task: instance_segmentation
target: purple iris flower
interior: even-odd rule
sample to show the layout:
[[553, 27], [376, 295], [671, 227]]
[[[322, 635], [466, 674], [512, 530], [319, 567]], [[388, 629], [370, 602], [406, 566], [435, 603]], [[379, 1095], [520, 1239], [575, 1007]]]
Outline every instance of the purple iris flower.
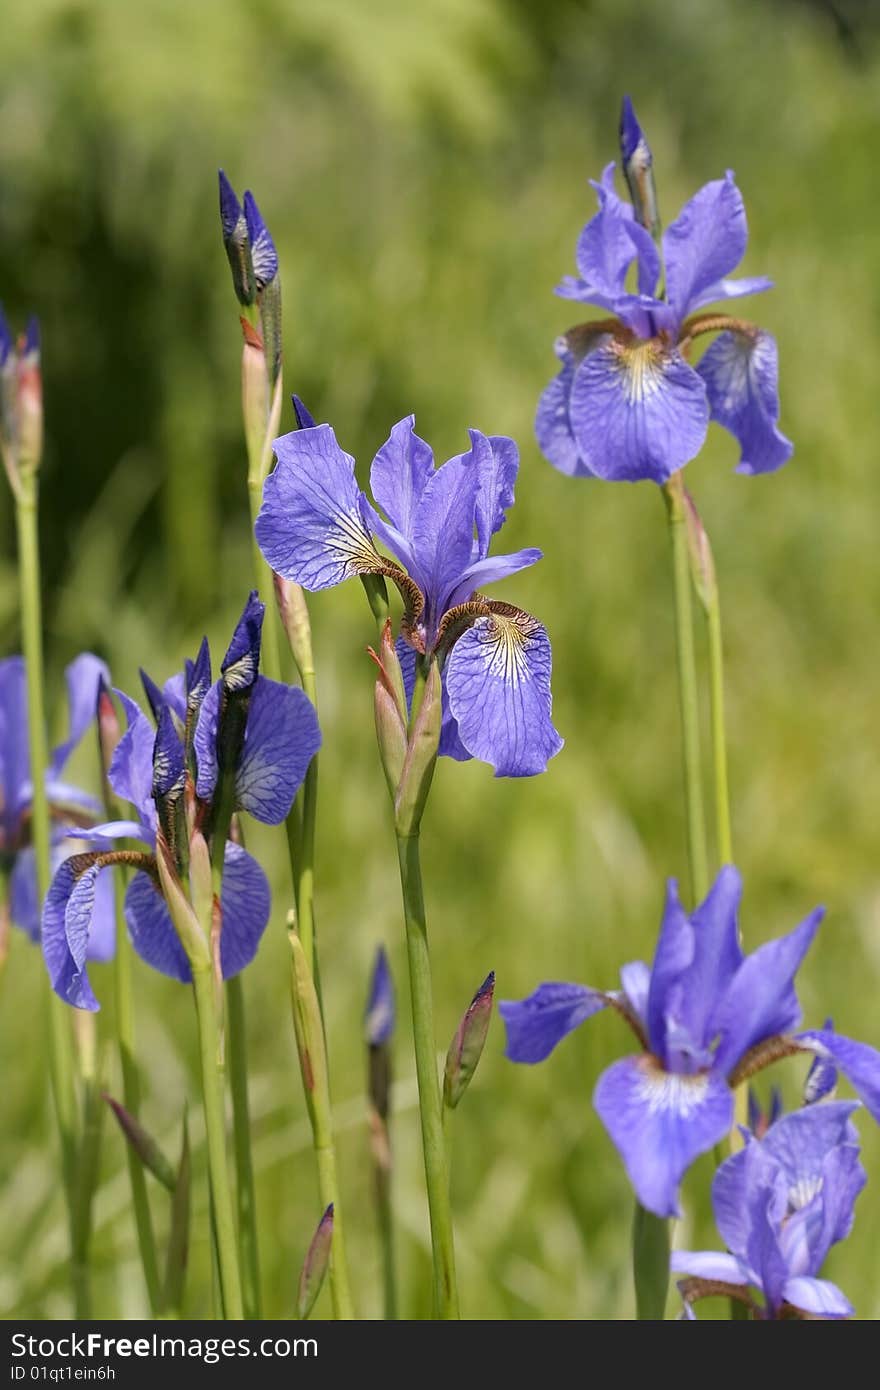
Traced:
[[622, 967], [620, 991], [601, 991], [573, 984], [545, 983], [524, 1000], [499, 1004], [507, 1029], [507, 1056], [513, 1061], [533, 1063], [543, 1060], [563, 1037], [597, 1012], [611, 1005], [626, 1019], [641, 1045], [641, 1052], [613, 1064], [598, 1080], [593, 1103], [623, 1159], [641, 1205], [662, 1217], [678, 1214], [677, 1189], [691, 1161], [721, 1140], [733, 1125], [733, 1089], [775, 1059], [807, 1050], [831, 1060], [846, 1073], [876, 1119], [880, 1120], [880, 1052], [827, 1030], [792, 1033], [801, 1017], [793, 982], [797, 970], [819, 926], [824, 911], [818, 909], [786, 936], [766, 943], [745, 958], [740, 946], [737, 917], [742, 888], [739, 873], [729, 865], [721, 870], [705, 901], [689, 916], [681, 905], [674, 880], [670, 880], [653, 966], [637, 961]]
[[[537, 442], [551, 463], [566, 474], [624, 481], [652, 480], [660, 485], [700, 452], [711, 419], [725, 427], [741, 444], [740, 473], [774, 472], [790, 458], [793, 446], [778, 430], [777, 346], [772, 336], [752, 323], [723, 314], [702, 312], [711, 304], [772, 288], [766, 277], [729, 278], [747, 249], [747, 226], [743, 201], [731, 172], [701, 188], [657, 241], [648, 227], [659, 227], [653, 190], [650, 149], [627, 100], [621, 127], [623, 166], [636, 207], [621, 200], [614, 191], [614, 163], [609, 163], [595, 187], [600, 209], [579, 235], [576, 256], [579, 275], [566, 277], [556, 290], [560, 296], [600, 307], [615, 317], [578, 324], [556, 341], [562, 370], [540, 398], [536, 419]], [[688, 362], [696, 336], [710, 332], [719, 334], [695, 368]]]
[[[730, 1253], [673, 1251], [671, 1270], [693, 1276], [679, 1285], [685, 1301], [685, 1318], [695, 1318], [691, 1304], [701, 1297], [725, 1293], [746, 1303], [758, 1318], [800, 1317], [836, 1319], [852, 1316], [853, 1309], [837, 1285], [816, 1277], [832, 1244], [846, 1237], [852, 1228], [854, 1203], [867, 1178], [859, 1159], [858, 1135], [850, 1117], [858, 1102], [828, 1102], [783, 1116], [760, 1141], [747, 1135], [745, 1148], [726, 1160], [718, 1169], [711, 1188], [716, 1223]], [[748, 1288], [761, 1290], [765, 1306], [757, 1307]]]
[[[10, 919], [36, 943], [40, 937], [40, 907], [34, 850], [30, 842], [32, 787], [29, 751], [26, 668], [22, 656], [13, 656], [0, 662], [0, 873], [9, 880]], [[66, 668], [69, 719], [67, 739], [51, 752], [45, 780], [51, 819], [51, 859], [53, 870], [76, 851], [68, 835], [69, 827], [88, 821], [95, 822], [101, 813], [98, 802], [86, 792], [62, 779], [64, 768], [72, 752], [94, 720], [101, 680], [109, 677], [104, 662], [85, 652]], [[96, 899], [94, 929], [89, 944], [89, 959], [102, 961], [113, 957], [115, 936], [113, 895], [109, 883]]]
[[[482, 586], [518, 572], [541, 558], [541, 551], [527, 548], [514, 554], [489, 556], [490, 543], [513, 501], [519, 454], [512, 439], [470, 431], [471, 449], [436, 468], [431, 448], [415, 434], [412, 415], [398, 422], [371, 464], [371, 491], [383, 517], [356, 485], [354, 458], [342, 451], [329, 424], [300, 429], [274, 441], [279, 464], [266, 481], [255, 537], [271, 568], [309, 590], [329, 588], [352, 576], [385, 575], [397, 583], [406, 604], [398, 652], [411, 695], [418, 658], [436, 656], [443, 674], [443, 722], [439, 752], [461, 760], [475, 757], [491, 764], [497, 776], [523, 776], [541, 772], [563, 743], [551, 721], [551, 648], [545, 628], [533, 617], [509, 604], [483, 598]], [[396, 559], [380, 556], [374, 541], [380, 541]]]
[[[53, 988], [66, 1002], [91, 1011], [99, 1007], [84, 970], [93, 930], [96, 885], [103, 869], [122, 863], [136, 870], [126, 891], [125, 916], [134, 948], [150, 966], [184, 983], [191, 979], [190, 965], [161, 892], [155, 854], [157, 848], [170, 857], [181, 883], [187, 884], [189, 832], [195, 827], [210, 839], [221, 780], [228, 775], [233, 779], [233, 807], [271, 825], [284, 820], [321, 740], [316, 713], [304, 692], [258, 675], [263, 606], [254, 592], [249, 599], [221, 667], [221, 679], [212, 684], [208, 644], [204, 640], [196, 659], [160, 691], [151, 681], [145, 682], [158, 725], [156, 730], [135, 702], [117, 690], [129, 724], [115, 752], [108, 775], [115, 793], [133, 806], [136, 817], [76, 831], [77, 836], [100, 842], [129, 838], [146, 844], [149, 852], [97, 850], [68, 859], [55, 875], [43, 912], [43, 950]], [[221, 905], [220, 960], [224, 979], [236, 974], [252, 960], [269, 917], [270, 895], [265, 873], [241, 845], [230, 839], [225, 844]]]
[[278, 257], [274, 242], [251, 191], [245, 192], [242, 206], [224, 171], [219, 170], [219, 201], [222, 237], [232, 273], [235, 292], [242, 306], [250, 306], [278, 276]]

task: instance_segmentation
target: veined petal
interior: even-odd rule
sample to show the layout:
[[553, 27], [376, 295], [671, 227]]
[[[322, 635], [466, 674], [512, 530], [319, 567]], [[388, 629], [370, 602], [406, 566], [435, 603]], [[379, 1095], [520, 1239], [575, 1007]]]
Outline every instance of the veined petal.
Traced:
[[546, 631], [533, 617], [515, 611], [511, 614], [495, 612], [490, 617], [480, 617], [455, 642], [446, 665], [444, 683], [448, 690], [450, 709], [458, 724], [461, 741], [472, 755], [493, 766], [496, 776], [525, 776], [542, 772], [564, 743], [552, 723], [551, 650]]
[[701, 359], [696, 369], [706, 385], [712, 419], [728, 430], [740, 443], [742, 454], [736, 471], [750, 475], [775, 471], [791, 457], [794, 445], [776, 427], [779, 415], [778, 378], [778, 355], [775, 339], [768, 333], [759, 330], [753, 335], [728, 331], [720, 334]]
[[125, 709], [128, 725], [114, 753], [109, 770], [109, 781], [116, 794], [134, 806], [143, 824], [151, 829], [154, 837], [157, 822], [155, 807], [152, 797], [154, 733], [152, 725], [134, 701], [118, 689], [114, 690]]
[[731, 171], [727, 171], [725, 178], [708, 183], [685, 205], [678, 217], [665, 231], [662, 238], [666, 273], [667, 295], [679, 318], [683, 319], [704, 292], [728, 275], [740, 262], [745, 252], [748, 232], [744, 204]]
[[831, 1151], [845, 1144], [851, 1144], [858, 1138], [850, 1117], [860, 1106], [856, 1101], [829, 1101], [822, 1105], [789, 1112], [769, 1128], [762, 1142], [765, 1151], [777, 1160], [785, 1172], [789, 1185], [789, 1205], [793, 1208], [802, 1208], [821, 1185], [825, 1159]]
[[110, 673], [105, 663], [90, 653], [83, 653], [66, 668], [65, 673], [68, 694], [69, 722], [68, 738], [51, 752], [49, 776], [58, 777], [67, 760], [89, 726], [95, 723], [98, 697], [101, 681], [110, 686]]
[[865, 1044], [842, 1036], [830, 1029], [804, 1031], [795, 1036], [794, 1041], [803, 1045], [821, 1057], [830, 1058], [847, 1077], [876, 1121], [880, 1122], [880, 1052]]
[[479, 549], [483, 556], [487, 554], [492, 535], [499, 531], [505, 522], [507, 509], [513, 505], [515, 484], [519, 467], [519, 452], [516, 443], [509, 436], [484, 436], [488, 450], [475, 451], [475, 458], [480, 476], [480, 481], [476, 505], [476, 526]]
[[354, 459], [341, 449], [329, 424], [295, 431], [273, 441], [279, 463], [265, 481], [262, 504], [255, 526], [255, 535], [266, 562], [279, 573], [312, 591], [331, 587], [357, 574], [370, 572], [378, 558], [361, 516], [360, 495], [354, 473]]
[[81, 856], [74, 856], [61, 864], [52, 881], [43, 909], [41, 934], [43, 954], [53, 989], [64, 1002], [88, 1011], [97, 1011], [100, 1007], [90, 985], [85, 969], [95, 897], [96, 880], [103, 866], [97, 857], [84, 869]]
[[235, 781], [236, 807], [244, 810], [265, 824], [278, 824], [285, 819], [313, 758], [322, 744], [316, 711], [304, 691], [260, 676], [254, 686], [249, 705], [243, 749]]
[[729, 299], [742, 297], [766, 291], [773, 288], [773, 281], [766, 277], [723, 278], [715, 282], [699, 293], [690, 303], [688, 312], [693, 313], [713, 303]]
[[680, 1020], [696, 1045], [707, 1046], [712, 1040], [709, 1030], [709, 1019], [717, 1003], [731, 982], [744, 959], [739, 942], [738, 911], [742, 893], [742, 882], [738, 871], [729, 864], [720, 870], [706, 899], [691, 915], [694, 945], [693, 959], [682, 979], [682, 1000]]
[[835, 1319], [847, 1318], [854, 1315], [854, 1309], [840, 1289], [830, 1281], [804, 1276], [798, 1276], [787, 1280], [784, 1286], [783, 1295], [786, 1302], [799, 1309], [824, 1318]]
[[790, 1031], [800, 1019], [800, 1008], [794, 988], [794, 977], [822, 921], [824, 910], [820, 908], [784, 937], [765, 943], [744, 960], [712, 1015], [708, 1027], [712, 1035], [721, 1034], [714, 1066], [721, 1074], [727, 1076], [740, 1058], [755, 1044], [774, 1035]]
[[237, 974], [253, 959], [269, 918], [271, 900], [268, 881], [264, 872], [256, 860], [238, 844], [227, 841], [222, 886], [221, 962], [223, 978], [227, 979]]
[[147, 873], [137, 872], [132, 878], [126, 891], [124, 911], [130, 939], [139, 956], [149, 965], [162, 973], [183, 983], [189, 983], [192, 977], [188, 959], [175, 930], [163, 896], [156, 881]]
[[412, 542], [397, 527], [386, 521], [364, 495], [361, 495], [361, 515], [366, 529], [384, 545], [417, 583], [422, 584]]
[[627, 1057], [613, 1065], [600, 1076], [593, 1098], [595, 1108], [624, 1160], [625, 1167], [641, 1204], [660, 1217], [679, 1215], [677, 1192], [684, 1173], [696, 1157], [714, 1146], [730, 1128], [733, 1116], [733, 1095], [725, 1082], [713, 1073], [685, 1076], [664, 1072], [652, 1056]]
[[536, 1063], [545, 1059], [562, 1039], [587, 1019], [608, 1006], [609, 998], [605, 992], [574, 984], [553, 982], [541, 984], [530, 996], [518, 1001], [499, 1001], [498, 1010], [504, 1021], [507, 1033], [506, 1057], [514, 1062]]
[[482, 559], [469, 566], [462, 576], [457, 586], [453, 591], [446, 606], [448, 610], [467, 601], [474, 592], [488, 584], [502, 580], [531, 566], [543, 557], [543, 552], [535, 548], [526, 548], [512, 554], [493, 556]]
[[606, 308], [613, 308], [615, 299], [623, 293], [628, 270], [638, 254], [639, 260], [640, 289], [650, 294], [656, 285], [660, 266], [659, 253], [648, 231], [634, 220], [631, 207], [618, 197], [613, 188], [614, 163], [604, 169], [601, 183], [594, 183], [601, 209], [583, 229], [578, 240], [576, 258], [584, 289], [578, 297]]
[[414, 516], [423, 491], [435, 471], [433, 452], [429, 445], [415, 433], [415, 417], [410, 415], [396, 424], [392, 429], [389, 438], [376, 454], [371, 467], [370, 488], [374, 499], [384, 511], [389, 520], [405, 539], [411, 539]]
[[146, 839], [147, 844], [151, 842], [152, 837], [146, 838], [143, 833], [145, 828], [140, 822], [131, 820], [100, 823], [92, 827], [74, 826], [68, 827], [64, 833], [69, 838], [81, 840], [94, 844], [101, 841], [125, 838]]
[[717, 1252], [699, 1252], [687, 1250], [672, 1250], [670, 1257], [670, 1271], [674, 1273], [688, 1274], [699, 1278], [742, 1286], [748, 1284], [749, 1280], [734, 1255]]
[[666, 1061], [667, 1016], [671, 992], [693, 960], [695, 947], [693, 928], [679, 898], [677, 882], [671, 878], [667, 883], [665, 906], [653, 962], [646, 1004], [646, 1019], [649, 1043], [652, 1050], [662, 1061]]
[[704, 441], [710, 415], [704, 383], [677, 350], [664, 347], [659, 341], [634, 339], [626, 344], [608, 335], [578, 364], [571, 387], [569, 414], [572, 432], [580, 452], [596, 475], [607, 480], [664, 482], [698, 453]]
[[568, 476], [594, 476], [593, 471], [582, 456], [572, 431], [569, 412], [571, 390], [577, 363], [572, 353], [564, 352], [562, 370], [545, 389], [539, 400], [535, 421], [535, 434], [541, 451], [554, 467]]

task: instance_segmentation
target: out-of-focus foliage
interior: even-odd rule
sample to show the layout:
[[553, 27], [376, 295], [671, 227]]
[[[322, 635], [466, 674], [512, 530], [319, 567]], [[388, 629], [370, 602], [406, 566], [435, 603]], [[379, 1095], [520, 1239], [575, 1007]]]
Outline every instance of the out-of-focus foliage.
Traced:
[[[784, 428], [797, 444], [793, 463], [771, 479], [736, 478], [734, 443], [717, 430], [687, 476], [713, 541], [725, 608], [735, 848], [747, 884], [742, 929], [751, 947], [825, 901], [830, 915], [802, 978], [806, 1016], [879, 1044], [880, 868], [878, 685], [880, 438], [876, 409], [880, 268], [876, 210], [880, 59], [869, 7], [747, 0], [587, 1], [224, 0], [193, 6], [162, 0], [6, 0], [0, 102], [0, 294], [13, 321], [35, 309], [43, 320], [48, 439], [43, 519], [51, 703], [61, 718], [60, 669], [83, 646], [106, 655], [121, 686], [134, 691], [138, 664], [164, 679], [206, 630], [219, 650], [251, 581], [238, 400], [239, 329], [216, 217], [216, 166], [255, 192], [280, 248], [287, 380], [365, 466], [393, 422], [411, 410], [441, 459], [463, 447], [468, 424], [517, 437], [523, 459], [509, 545], [541, 544], [546, 560], [505, 588], [548, 622], [555, 652], [556, 719], [568, 745], [539, 780], [496, 783], [482, 764], [440, 766], [423, 837], [435, 970], [438, 1046], [443, 1049], [478, 981], [495, 968], [499, 998], [521, 994], [545, 977], [614, 984], [619, 963], [651, 951], [666, 874], [685, 872], [666, 535], [656, 490], [571, 482], [543, 463], [530, 433], [537, 395], [556, 367], [550, 344], [578, 313], [552, 295], [594, 201], [586, 182], [615, 154], [618, 99], [628, 89], [650, 136], [666, 221], [701, 182], [735, 168], [752, 227], [745, 273], [775, 276], [759, 318], [779, 336]], [[593, 1080], [621, 1043], [611, 1017], [583, 1030], [536, 1071], [506, 1064], [497, 1022], [457, 1123], [454, 1186], [464, 1306], [475, 1317], [573, 1318], [629, 1315], [629, 1188], [589, 1103]], [[317, 897], [348, 1230], [361, 1313], [378, 1315], [377, 1245], [371, 1212], [359, 1022], [376, 942], [388, 943], [405, 1017], [405, 967], [392, 837], [372, 733], [369, 613], [355, 584], [312, 601], [324, 732]], [[4, 977], [0, 1307], [5, 1315], [65, 1316], [64, 1233], [42, 1059], [39, 957], [18, 937]], [[269, 1315], [290, 1316], [303, 1253], [319, 1215], [285, 992], [285, 863], [280, 835], [248, 830], [277, 888], [273, 925], [247, 978], [261, 1228]], [[192, 1021], [187, 991], [136, 969], [148, 1127], [172, 1136], [195, 1072]], [[407, 1315], [426, 1313], [430, 1273], [410, 1042], [403, 1022], [397, 1034], [396, 1198]], [[97, 1212], [97, 1309], [111, 1316], [144, 1313], [121, 1140], [108, 1128]], [[865, 1318], [880, 1315], [874, 1255], [880, 1238], [880, 1141], [863, 1118], [869, 1185], [852, 1236], [827, 1265]], [[19, 647], [12, 518], [0, 509], [0, 638], [5, 653]], [[712, 1249], [707, 1160], [690, 1175], [682, 1243]], [[204, 1209], [196, 1208], [189, 1313], [208, 1312]], [[110, 972], [94, 971], [108, 1034], [112, 1015]], [[804, 1065], [781, 1073], [794, 1105]]]

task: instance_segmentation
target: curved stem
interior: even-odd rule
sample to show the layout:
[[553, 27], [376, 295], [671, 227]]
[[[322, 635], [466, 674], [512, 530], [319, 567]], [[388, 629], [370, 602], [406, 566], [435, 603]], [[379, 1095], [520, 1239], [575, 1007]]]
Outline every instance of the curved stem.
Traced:
[[[44, 901], [50, 882], [50, 824], [45, 782], [47, 763], [38, 528], [38, 487], [35, 475], [21, 478], [16, 500], [16, 515], [22, 622], [22, 645], [27, 677], [28, 731], [32, 789], [32, 840], [35, 854], [39, 902]], [[49, 1067], [54, 1108], [60, 1140], [63, 1180], [72, 1239], [74, 1218], [73, 1209], [77, 1140], [76, 1102], [71, 1031], [66, 1007], [50, 989], [48, 996]]]
[[198, 1029], [209, 1175], [223, 1314], [227, 1320], [240, 1320], [244, 1317], [234, 1213], [227, 1158], [222, 1072], [219, 1066], [219, 1033], [215, 1007], [213, 972], [211, 964], [192, 961], [192, 977]]
[[688, 851], [692, 903], [696, 905], [704, 899], [708, 890], [708, 873], [702, 783], [696, 665], [694, 645], [690, 571], [682, 479], [678, 472], [663, 487], [669, 522], [673, 565], [676, 637]]
[[455, 1268], [453, 1229], [434, 1030], [430, 963], [419, 851], [419, 835], [397, 835], [398, 853], [405, 919], [424, 1160], [430, 1217], [434, 1274], [435, 1317], [457, 1320], [459, 1313]]

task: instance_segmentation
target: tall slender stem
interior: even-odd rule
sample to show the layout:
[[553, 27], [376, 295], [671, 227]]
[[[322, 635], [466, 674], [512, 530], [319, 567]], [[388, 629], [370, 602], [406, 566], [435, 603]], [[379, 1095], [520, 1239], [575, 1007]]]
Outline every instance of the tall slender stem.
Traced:
[[717, 846], [721, 865], [733, 863], [733, 856], [729, 794], [725, 720], [723, 647], [720, 602], [716, 589], [715, 595], [706, 612], [709, 656], [711, 724], [712, 737]]
[[405, 920], [424, 1159], [431, 1228], [434, 1275], [435, 1316], [444, 1319], [458, 1319], [459, 1313], [455, 1268], [453, 1230], [434, 1029], [430, 962], [421, 872], [418, 834], [398, 835], [397, 842]]
[[[130, 949], [122, 906], [122, 887], [114, 874], [117, 922], [114, 964], [117, 1038], [121, 1068], [124, 1103], [127, 1111], [135, 1117], [139, 1117], [141, 1095], [140, 1078], [134, 1051], [134, 1017]], [[126, 1150], [138, 1244], [151, 1312], [155, 1317], [161, 1309], [162, 1296], [155, 1241], [144, 1169], [133, 1147], [126, 1143]]]
[[89, 1263], [92, 1223], [92, 1205], [98, 1172], [104, 1106], [102, 1100], [97, 1058], [94, 1015], [80, 1012], [74, 1019], [74, 1027], [83, 1026], [78, 1053], [82, 1078], [83, 1098], [82, 1110], [83, 1122], [81, 1139], [78, 1146], [73, 1208], [73, 1261], [76, 1315], [78, 1321], [92, 1316]]
[[[38, 486], [36, 476], [27, 474], [20, 479], [16, 502], [16, 514], [22, 621], [22, 645], [26, 668], [30, 767], [32, 784], [32, 839], [35, 855], [39, 902], [44, 901], [50, 882], [50, 819], [45, 784], [47, 762], [38, 528]], [[76, 1102], [71, 1031], [66, 1008], [53, 992], [48, 991], [49, 1067], [54, 1108], [60, 1140], [63, 1179], [72, 1239], [73, 1235], [73, 1209], [77, 1140]]]
[[[317, 948], [314, 909], [314, 872], [318, 779], [318, 755], [316, 754], [309, 765], [303, 786], [300, 850], [294, 873], [294, 883], [298, 931], [309, 968], [317, 983]], [[317, 710], [316, 682], [314, 668], [306, 667], [300, 671], [304, 692]]]
[[198, 1027], [208, 1165], [223, 1313], [225, 1320], [241, 1320], [244, 1316], [235, 1222], [227, 1157], [222, 1072], [219, 1066], [219, 1033], [215, 1007], [213, 972], [211, 964], [192, 961], [192, 976]]
[[237, 976], [226, 981], [228, 1059], [233, 1116], [233, 1133], [236, 1169], [238, 1222], [244, 1311], [247, 1319], [261, 1318], [261, 1302], [255, 1188], [251, 1143], [244, 992], [241, 977]]
[[694, 905], [704, 899], [708, 889], [708, 874], [701, 766], [698, 696], [693, 630], [690, 570], [682, 480], [680, 473], [674, 475], [662, 488], [667, 507], [673, 563], [676, 638], [686, 816], [691, 898]]
[[637, 1316], [637, 1320], [664, 1320], [669, 1274], [670, 1248], [669, 1222], [648, 1211], [637, 1202], [635, 1206], [632, 1235], [633, 1261]]

